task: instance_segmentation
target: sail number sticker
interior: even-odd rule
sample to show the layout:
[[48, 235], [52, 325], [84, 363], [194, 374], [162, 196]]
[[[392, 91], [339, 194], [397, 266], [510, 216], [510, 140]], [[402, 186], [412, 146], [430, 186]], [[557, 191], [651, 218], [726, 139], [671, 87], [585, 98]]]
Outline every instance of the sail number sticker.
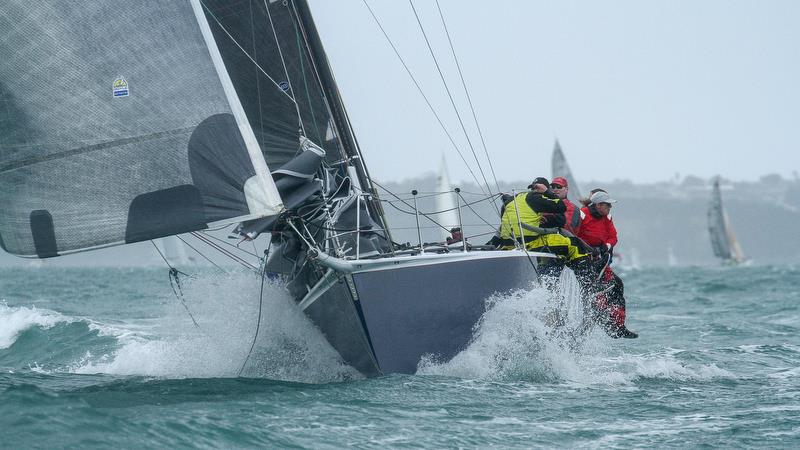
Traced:
[[114, 80], [113, 87], [113, 97], [126, 97], [130, 95], [129, 89], [128, 88], [128, 84], [124, 77], [121, 76]]

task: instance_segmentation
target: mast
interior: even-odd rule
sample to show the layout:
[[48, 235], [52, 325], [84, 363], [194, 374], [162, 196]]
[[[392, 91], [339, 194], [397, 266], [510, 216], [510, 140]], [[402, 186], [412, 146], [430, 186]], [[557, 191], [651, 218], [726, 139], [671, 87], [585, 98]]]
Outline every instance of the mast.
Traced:
[[375, 220], [379, 222], [389, 238], [389, 233], [383, 209], [376, 190], [373, 185], [340, 94], [332, 71], [314, 22], [307, 0], [294, 0], [295, 12], [307, 45], [309, 54], [315, 66], [316, 71], [333, 118], [335, 128], [350, 164], [355, 169], [359, 184], [363, 190], [371, 194], [371, 201], [367, 202], [369, 211]]

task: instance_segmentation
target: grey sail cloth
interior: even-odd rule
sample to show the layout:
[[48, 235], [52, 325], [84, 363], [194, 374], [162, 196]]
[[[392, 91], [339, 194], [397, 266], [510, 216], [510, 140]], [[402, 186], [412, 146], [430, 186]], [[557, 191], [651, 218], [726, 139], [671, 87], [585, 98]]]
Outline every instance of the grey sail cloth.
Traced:
[[725, 222], [723, 214], [722, 203], [718, 180], [715, 180], [713, 185], [711, 198], [708, 211], [708, 220], [709, 232], [713, 251], [715, 256], [724, 259], [731, 259], [731, 250], [726, 237]]
[[719, 183], [719, 178], [715, 178], [713, 184], [711, 197], [708, 210], [708, 222], [710, 238], [714, 255], [719, 258], [739, 263], [743, 262], [745, 258], [741, 248], [730, 224], [730, 222], [723, 206]]
[[[253, 1], [203, 0], [204, 11], [237, 93], [270, 168], [281, 168], [300, 153], [297, 142], [302, 134], [324, 149], [328, 164], [343, 160], [344, 154], [316, 73], [314, 64], [309, 55], [293, 1]], [[340, 165], [342, 176], [345, 169]]]
[[0, 242], [8, 252], [25, 256], [48, 257], [77, 250], [144, 240], [205, 228], [210, 223], [268, 216], [277, 213], [276, 203], [248, 201], [246, 183], [254, 177], [256, 160], [249, 153], [191, 3], [187, 1], [129, 1], [122, 3], [97, 0], [79, 1], [48, 0], [32, 3], [22, 0], [6, 0], [0, 12], [0, 60], [0, 186]]
[[556, 139], [552, 155], [551, 166], [551, 179], [557, 177], [562, 177], [566, 179], [569, 186], [568, 197], [574, 204], [579, 205], [582, 198], [578, 185], [571, 171], [558, 140]]

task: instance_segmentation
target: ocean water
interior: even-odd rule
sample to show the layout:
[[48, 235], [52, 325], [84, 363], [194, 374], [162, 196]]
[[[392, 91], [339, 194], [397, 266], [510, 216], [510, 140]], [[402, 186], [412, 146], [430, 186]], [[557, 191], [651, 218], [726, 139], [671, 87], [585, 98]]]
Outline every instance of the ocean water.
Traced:
[[[668, 447], [733, 447], [800, 448], [800, 269], [794, 267], [755, 267], [657, 268], [623, 272], [629, 303], [629, 326], [641, 334], [637, 340], [612, 340], [596, 329], [579, 342], [550, 333], [537, 315], [547, 294], [538, 289], [492, 299], [469, 347], [450, 361], [425, 360], [415, 375], [393, 375], [366, 379], [344, 364], [277, 285], [265, 285], [262, 321], [257, 324], [259, 283], [252, 275], [207, 273], [183, 281], [185, 307], [174, 295], [165, 269], [32, 268], [0, 270], [0, 448], [221, 448], [458, 447], [477, 448], [584, 447], [593, 448]], [[247, 357], [257, 325], [260, 331], [252, 356]]]

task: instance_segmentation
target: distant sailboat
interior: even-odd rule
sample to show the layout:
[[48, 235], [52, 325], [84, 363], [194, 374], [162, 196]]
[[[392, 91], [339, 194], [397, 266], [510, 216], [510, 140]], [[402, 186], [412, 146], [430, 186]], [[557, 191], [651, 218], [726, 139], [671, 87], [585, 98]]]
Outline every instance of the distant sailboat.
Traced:
[[711, 242], [713, 251], [715, 256], [721, 259], [723, 263], [738, 264], [744, 262], [745, 258], [731, 226], [728, 216], [723, 206], [721, 196], [719, 184], [719, 177], [716, 177], [713, 182], [712, 193], [708, 209], [708, 223]]
[[163, 256], [171, 265], [187, 265], [197, 263], [196, 259], [187, 252], [186, 245], [176, 236], [169, 236], [156, 240], [156, 245]]
[[671, 267], [676, 267], [679, 265], [677, 257], [676, 257], [673, 249], [670, 245], [667, 250], [667, 258], [668, 266]]
[[442, 239], [446, 239], [451, 236], [450, 230], [455, 227], [460, 227], [460, 222], [458, 219], [456, 199], [447, 169], [445, 158], [443, 154], [440, 166], [437, 178], [436, 200], [437, 222], [446, 229], [441, 229]]
[[626, 253], [626, 257], [622, 259], [622, 263], [620, 264], [620, 268], [627, 270], [641, 270], [641, 264], [640, 255], [637, 248], [632, 248]]
[[560, 145], [559, 141], [556, 139], [552, 155], [551, 166], [551, 177], [562, 177], [566, 179], [569, 185], [568, 198], [570, 200], [577, 205], [580, 205], [580, 201], [582, 198], [577, 182], [573, 176]]

